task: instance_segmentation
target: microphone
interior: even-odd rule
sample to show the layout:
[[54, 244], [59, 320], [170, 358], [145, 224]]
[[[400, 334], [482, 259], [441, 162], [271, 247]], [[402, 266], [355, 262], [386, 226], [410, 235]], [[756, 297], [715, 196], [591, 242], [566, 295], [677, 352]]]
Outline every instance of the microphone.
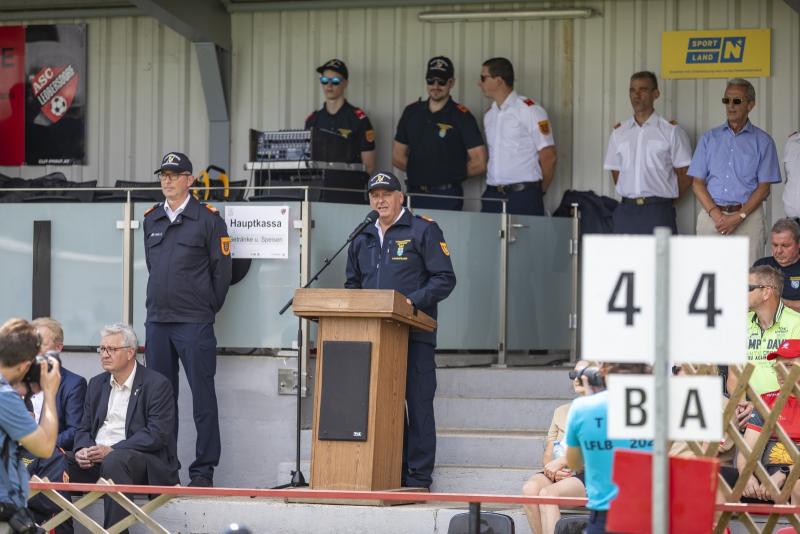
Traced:
[[367, 226], [375, 224], [379, 216], [378, 212], [375, 210], [370, 211], [365, 218], [355, 229], [348, 237], [348, 242], [351, 241], [364, 230]]

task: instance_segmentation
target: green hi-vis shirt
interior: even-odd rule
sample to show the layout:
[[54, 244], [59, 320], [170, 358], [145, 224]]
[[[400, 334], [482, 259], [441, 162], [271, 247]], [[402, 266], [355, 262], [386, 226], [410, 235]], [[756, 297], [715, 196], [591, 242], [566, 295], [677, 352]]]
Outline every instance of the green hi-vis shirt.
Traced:
[[777, 350], [781, 343], [787, 339], [800, 339], [800, 314], [785, 306], [781, 300], [772, 326], [762, 331], [755, 312], [750, 312], [748, 326], [748, 360], [756, 366], [749, 383], [759, 395], [779, 389], [773, 362], [766, 359], [768, 354]]

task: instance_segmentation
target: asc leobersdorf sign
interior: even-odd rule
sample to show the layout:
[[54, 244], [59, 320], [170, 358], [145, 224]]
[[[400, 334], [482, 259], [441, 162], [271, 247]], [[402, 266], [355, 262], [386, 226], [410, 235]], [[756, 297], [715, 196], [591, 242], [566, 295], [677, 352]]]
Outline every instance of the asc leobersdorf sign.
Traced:
[[760, 77], [770, 77], [771, 60], [770, 29], [740, 29], [735, 30], [680, 31], [674, 32], [662, 32], [662, 78], [682, 79], [703, 78]]

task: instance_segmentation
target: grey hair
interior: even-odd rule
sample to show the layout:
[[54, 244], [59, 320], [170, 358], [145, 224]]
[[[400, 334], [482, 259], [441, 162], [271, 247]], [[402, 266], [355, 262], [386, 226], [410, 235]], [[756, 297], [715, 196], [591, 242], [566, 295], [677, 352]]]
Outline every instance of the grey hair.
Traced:
[[102, 329], [100, 334], [102, 338], [118, 334], [122, 335], [125, 346], [136, 349], [138, 348], [138, 340], [133, 328], [129, 325], [122, 323], [117, 323], [106, 326]]
[[754, 86], [747, 80], [743, 78], [733, 78], [728, 80], [726, 85], [726, 89], [732, 86], [743, 87], [746, 89], [746, 94], [748, 101], [755, 102], [756, 100], [756, 94]]
[[772, 234], [787, 232], [791, 233], [795, 242], [800, 242], [800, 226], [794, 219], [788, 218], [782, 218], [775, 222], [771, 230]]

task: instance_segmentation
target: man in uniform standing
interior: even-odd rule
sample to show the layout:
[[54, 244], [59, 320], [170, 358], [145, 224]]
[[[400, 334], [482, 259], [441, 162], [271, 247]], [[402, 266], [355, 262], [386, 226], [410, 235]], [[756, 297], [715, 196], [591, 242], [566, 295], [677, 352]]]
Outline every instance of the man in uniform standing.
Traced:
[[621, 200], [613, 215], [614, 233], [623, 234], [652, 234], [654, 229], [659, 226], [671, 227], [673, 234], [677, 234], [676, 217], [674, 203], [692, 184], [686, 174], [692, 155], [688, 135], [673, 121], [668, 121], [655, 112], [654, 103], [660, 94], [655, 74], [648, 71], [633, 73], [630, 80], [629, 95], [634, 115], [622, 123], [615, 125], [609, 140], [603, 169], [610, 171]]
[[[368, 226], [351, 242], [348, 252], [346, 289], [394, 289], [406, 296], [407, 302], [432, 317], [437, 318], [437, 304], [451, 293], [456, 283], [448, 248], [441, 230], [435, 222], [415, 216], [403, 207], [404, 198], [399, 180], [392, 173], [380, 172], [368, 181], [368, 190], [371, 207], [380, 214], [374, 226]], [[436, 337], [435, 332], [412, 331], [409, 337], [406, 392], [407, 417], [404, 438], [402, 486], [430, 488], [435, 460], [436, 434], [433, 406], [436, 383], [434, 352]]]
[[[192, 163], [184, 153], [172, 152], [165, 155], [160, 166], [155, 172], [159, 177], [165, 200], [145, 212], [144, 231], [146, 262], [149, 273], [146, 303], [146, 365], [171, 379], [174, 394], [176, 414], [179, 384], [178, 361], [183, 365], [192, 392], [194, 419], [197, 433], [196, 458], [189, 468], [190, 486], [213, 486], [213, 470], [218, 464], [221, 451], [217, 403], [214, 381], [216, 369], [216, 340], [213, 328], [215, 316], [223, 305], [231, 279], [230, 240], [224, 220], [215, 208], [197, 201], [189, 190], [194, 180]], [[175, 421], [177, 436], [178, 416]]]
[[313, 112], [305, 120], [305, 130], [312, 130], [312, 157], [316, 160], [347, 163], [363, 163], [367, 174], [359, 171], [324, 171], [323, 187], [357, 190], [353, 192], [324, 190], [320, 199], [327, 202], [339, 202], [361, 204], [365, 203], [364, 190], [367, 179], [375, 170], [375, 134], [369, 119], [363, 110], [352, 105], [345, 99], [345, 92], [348, 85], [348, 69], [345, 63], [338, 59], [331, 59], [317, 69], [325, 101], [321, 109]]
[[786, 179], [786, 183], [783, 194], [783, 201], [785, 216], [793, 218], [800, 223], [800, 131], [796, 131], [790, 135], [786, 142], [784, 152], [784, 167]]
[[779, 183], [781, 179], [775, 143], [769, 134], [753, 125], [747, 117], [755, 106], [755, 90], [751, 83], [741, 77], [728, 80], [722, 101], [725, 107], [727, 118], [726, 123], [707, 131], [698, 143], [688, 173], [693, 179], [693, 191], [703, 209], [698, 215], [696, 231], [697, 235], [744, 235], [750, 238], [749, 259], [751, 263], [764, 255], [765, 227], [762, 203], [769, 195], [771, 183]]
[[461, 210], [463, 206], [463, 189], [461, 183], [469, 177], [483, 174], [486, 170], [487, 153], [476, 119], [466, 107], [455, 102], [449, 95], [455, 83], [453, 64], [449, 58], [437, 55], [428, 62], [426, 77], [428, 100], [415, 102], [406, 107], [398, 124], [393, 146], [392, 161], [394, 166], [406, 172], [408, 192], [456, 197], [452, 199], [421, 196], [413, 198], [413, 207], [437, 209]]
[[528, 98], [520, 96], [514, 90], [514, 71], [511, 62], [505, 58], [492, 58], [483, 63], [479, 84], [483, 94], [494, 101], [484, 117], [484, 122], [489, 153], [487, 176], [487, 186], [483, 195], [482, 212], [502, 212], [502, 204], [496, 200], [507, 200], [507, 213], [525, 215], [544, 215], [543, 197], [554, 177], [557, 156], [550, 123], [545, 109]]

